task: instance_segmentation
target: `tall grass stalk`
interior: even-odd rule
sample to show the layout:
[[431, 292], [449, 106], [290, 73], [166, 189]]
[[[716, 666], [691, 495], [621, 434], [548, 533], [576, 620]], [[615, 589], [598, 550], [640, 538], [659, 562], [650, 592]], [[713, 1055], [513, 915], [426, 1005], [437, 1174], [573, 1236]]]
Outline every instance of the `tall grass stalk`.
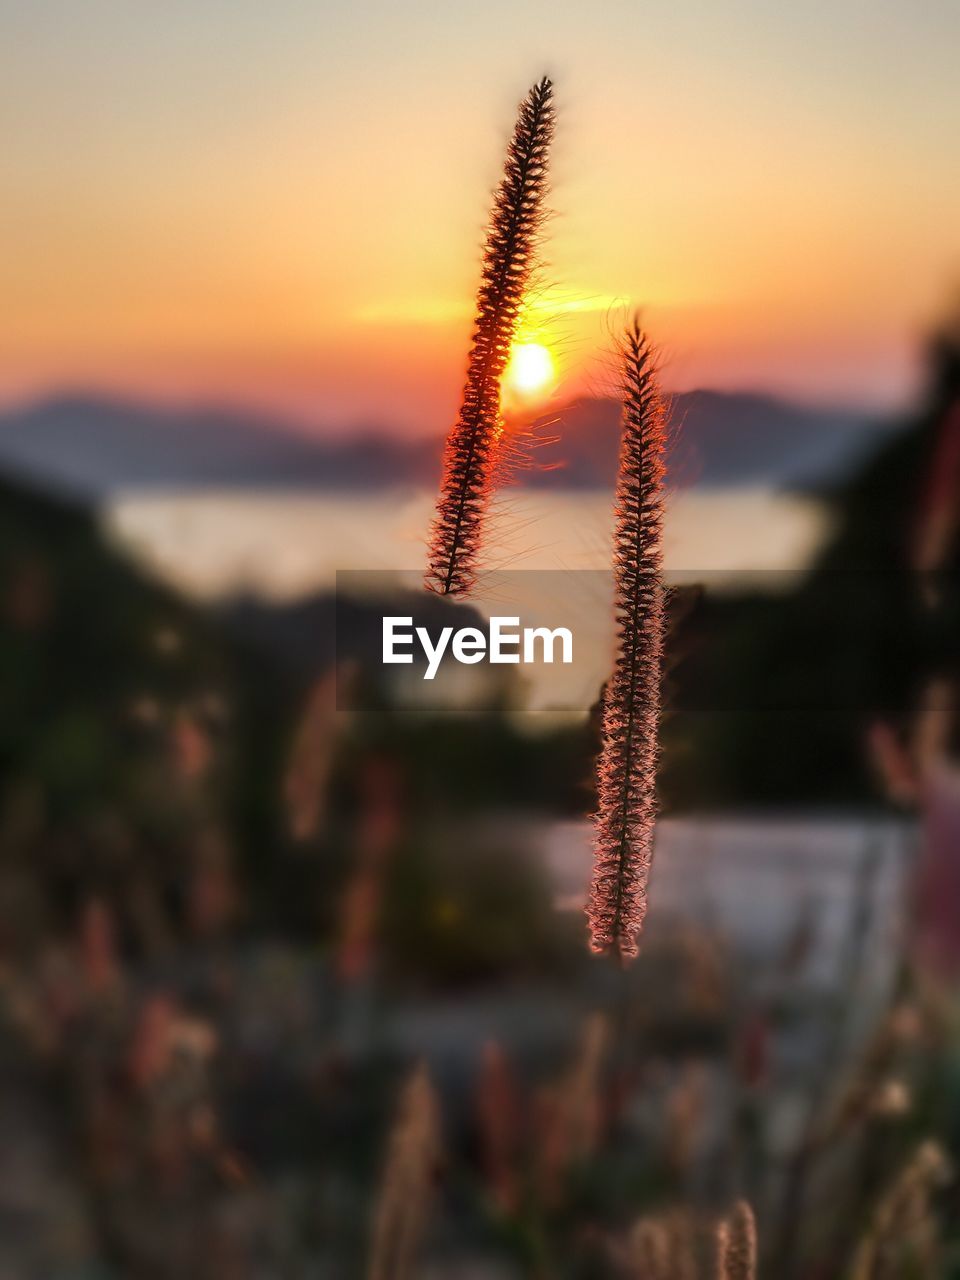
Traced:
[[938, 1189], [951, 1181], [953, 1173], [946, 1155], [936, 1142], [928, 1140], [921, 1143], [905, 1166], [894, 1179], [875, 1207], [869, 1226], [856, 1251], [851, 1272], [852, 1280], [879, 1280], [883, 1277], [905, 1275], [930, 1276], [941, 1273], [934, 1260], [938, 1242], [932, 1199]]
[[744, 1200], [739, 1200], [726, 1220], [720, 1222], [717, 1229], [717, 1280], [756, 1280], [757, 1241], [755, 1220], [751, 1206]]
[[595, 822], [594, 872], [588, 903], [590, 940], [593, 951], [616, 953], [622, 961], [635, 956], [647, 906], [647, 885], [653, 853], [664, 625], [664, 596], [662, 576], [662, 525], [664, 476], [665, 410], [657, 381], [654, 355], [647, 337], [635, 320], [623, 342], [623, 421], [616, 495], [613, 566], [617, 640], [614, 668], [604, 698], [601, 750], [597, 770], [598, 806]]
[[464, 595], [474, 586], [484, 520], [502, 456], [501, 383], [535, 264], [537, 245], [545, 214], [549, 151], [555, 124], [552, 82], [544, 76], [522, 101], [507, 154], [504, 175], [497, 189], [487, 231], [467, 375], [458, 417], [446, 443], [441, 484], [430, 541], [425, 586], [440, 595]]
[[367, 1280], [411, 1280], [415, 1274], [416, 1258], [426, 1221], [434, 1174], [439, 1156], [440, 1142], [439, 1105], [426, 1066], [420, 1063], [406, 1084], [389, 1144], [374, 1220]]

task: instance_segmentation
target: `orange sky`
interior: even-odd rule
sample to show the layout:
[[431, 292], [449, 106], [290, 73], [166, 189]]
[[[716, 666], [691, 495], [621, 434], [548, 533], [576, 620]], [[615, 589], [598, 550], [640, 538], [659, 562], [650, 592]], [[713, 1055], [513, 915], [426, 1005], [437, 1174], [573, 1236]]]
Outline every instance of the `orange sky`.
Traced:
[[558, 355], [562, 394], [605, 389], [607, 338], [628, 305], [645, 303], [649, 326], [668, 351], [670, 384], [765, 387], [812, 399], [890, 401], [909, 387], [913, 341], [960, 273], [960, 179], [954, 155], [960, 120], [954, 61], [960, 41], [960, 10], [952, 1], [816, 0], [792, 9], [762, 0], [675, 0], [670, 5], [529, 3], [316, 5], [303, 0], [192, 0], [151, 7], [118, 0], [53, 1], [4, 16], [0, 56], [0, 116], [12, 130], [1, 180], [0, 396], [10, 399], [66, 386], [256, 405], [337, 431], [365, 422], [433, 433], [447, 424], [460, 386], [482, 224], [517, 98], [544, 68], [556, 76], [560, 116], [548, 258], [536, 322]]

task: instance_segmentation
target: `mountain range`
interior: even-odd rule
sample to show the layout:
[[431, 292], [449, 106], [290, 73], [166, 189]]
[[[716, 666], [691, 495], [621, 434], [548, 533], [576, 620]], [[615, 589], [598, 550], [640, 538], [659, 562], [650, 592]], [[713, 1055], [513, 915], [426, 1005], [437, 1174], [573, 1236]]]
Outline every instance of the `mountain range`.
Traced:
[[[306, 488], [318, 490], [369, 491], [394, 486], [435, 486], [443, 444], [440, 438], [403, 439], [375, 428], [347, 439], [312, 436], [280, 420], [222, 409], [176, 410], [88, 395], [72, 395], [44, 399], [0, 413], [0, 470], [57, 491], [99, 499], [119, 490], [206, 488]], [[750, 485], [785, 487], [821, 486], [843, 479], [858, 462], [887, 439], [896, 425], [851, 410], [806, 407], [765, 395], [698, 390], [670, 397], [670, 478], [681, 486], [710, 488]], [[619, 408], [613, 399], [581, 398], [520, 426], [522, 463], [516, 475], [520, 484], [540, 488], [606, 488], [614, 482], [619, 436]]]

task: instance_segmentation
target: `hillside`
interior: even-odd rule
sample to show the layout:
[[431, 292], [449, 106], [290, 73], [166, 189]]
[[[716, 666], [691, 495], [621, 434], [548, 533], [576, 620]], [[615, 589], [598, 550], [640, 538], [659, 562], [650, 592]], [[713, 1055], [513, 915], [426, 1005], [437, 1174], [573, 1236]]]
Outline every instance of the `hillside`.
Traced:
[[[345, 439], [311, 435], [279, 420], [217, 409], [173, 410], [94, 397], [72, 396], [44, 400], [0, 414], [0, 470], [66, 493], [98, 498], [120, 489], [269, 487], [363, 492], [398, 485], [432, 487], [437, 481], [442, 444], [441, 437], [404, 440], [385, 430], [372, 429]], [[892, 428], [851, 411], [807, 408], [760, 395], [696, 391], [672, 397], [671, 479], [680, 486], [802, 485], [842, 479]], [[612, 485], [619, 437], [618, 406], [610, 399], [579, 399], [518, 428], [532, 438], [528, 464], [518, 474], [519, 483], [540, 488], [594, 488]]]

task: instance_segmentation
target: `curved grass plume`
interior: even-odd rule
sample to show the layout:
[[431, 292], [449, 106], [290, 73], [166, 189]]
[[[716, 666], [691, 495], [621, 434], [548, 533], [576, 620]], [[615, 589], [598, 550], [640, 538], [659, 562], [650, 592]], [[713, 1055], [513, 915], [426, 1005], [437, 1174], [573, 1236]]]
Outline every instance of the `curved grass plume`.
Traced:
[[555, 125], [552, 82], [544, 76], [522, 101], [506, 159], [504, 175], [496, 193], [486, 238], [467, 375], [458, 418], [446, 441], [441, 486], [430, 540], [425, 587], [441, 595], [467, 594], [474, 583], [483, 522], [497, 471], [501, 446], [500, 386], [534, 266], [538, 236], [543, 223], [548, 174], [548, 156]]

